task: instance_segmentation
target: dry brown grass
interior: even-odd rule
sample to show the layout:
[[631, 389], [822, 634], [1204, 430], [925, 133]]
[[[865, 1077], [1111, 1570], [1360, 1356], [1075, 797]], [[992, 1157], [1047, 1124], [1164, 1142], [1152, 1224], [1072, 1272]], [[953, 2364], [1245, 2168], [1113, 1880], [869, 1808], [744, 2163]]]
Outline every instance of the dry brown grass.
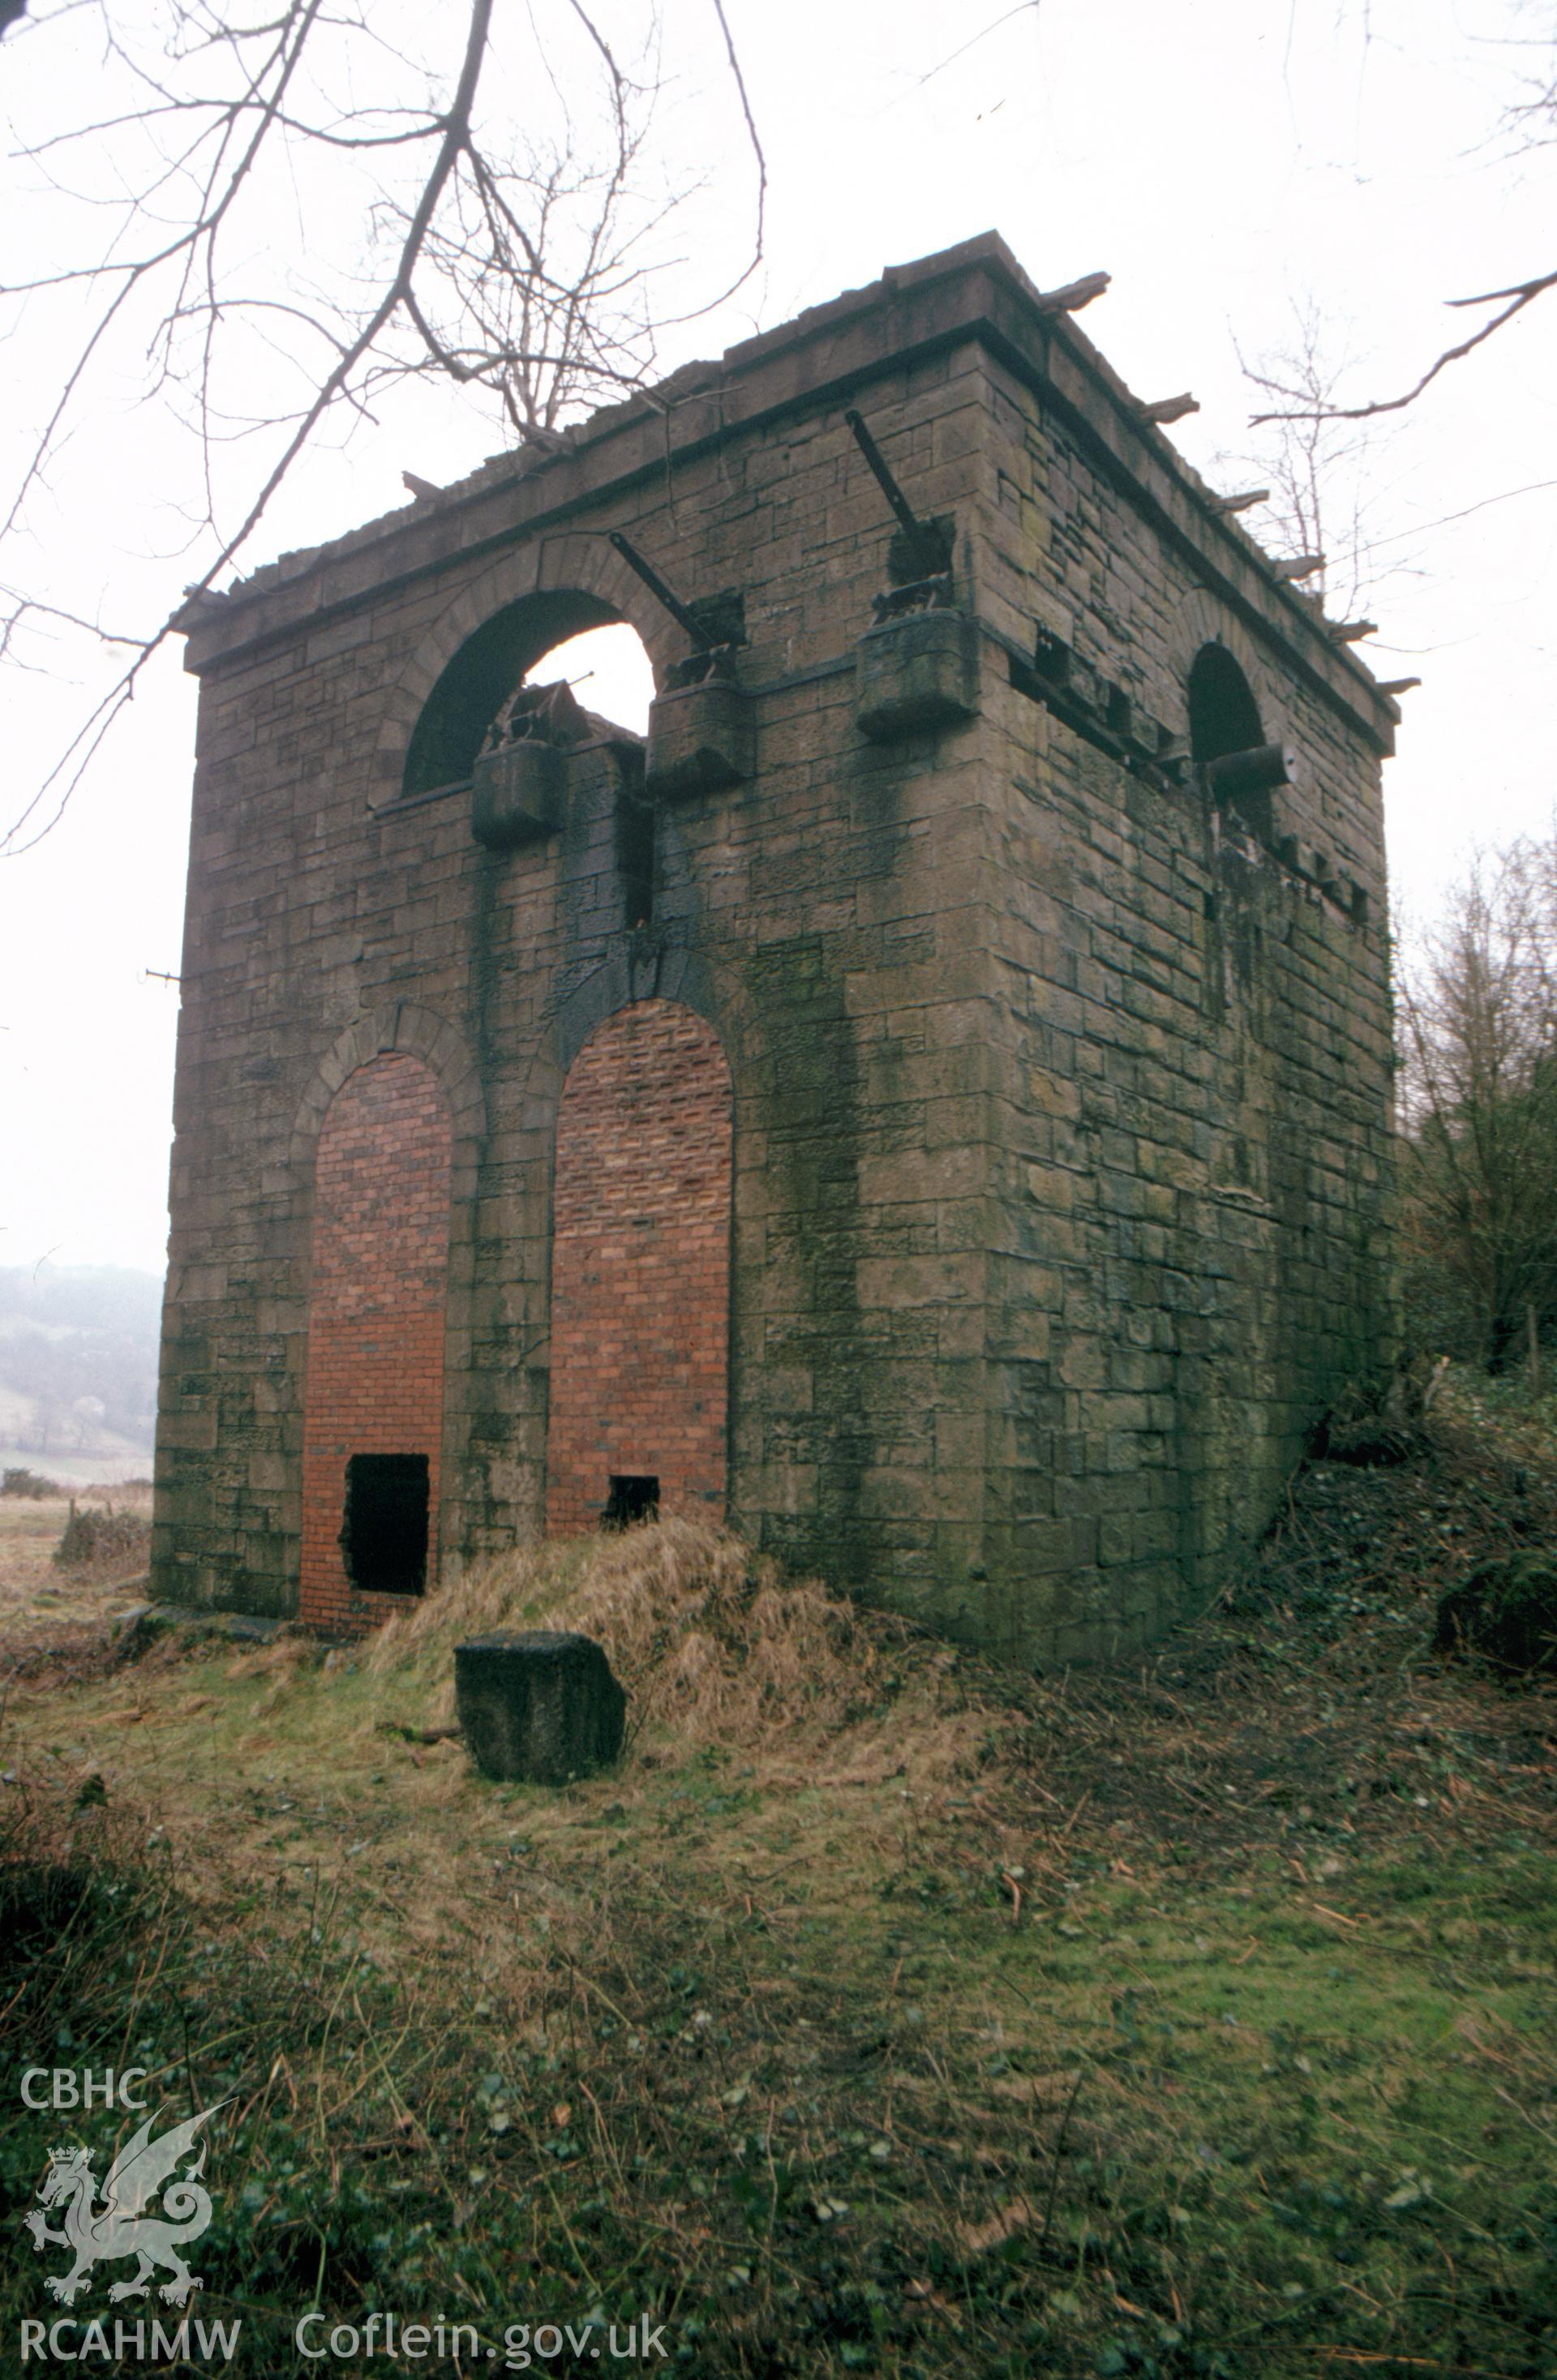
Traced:
[[38, 1499], [0, 1499], [0, 1654], [24, 1646], [34, 1658], [98, 1639], [106, 1624], [146, 1591], [146, 1549], [143, 1542], [92, 1568], [85, 1578], [64, 1575], [54, 1560], [73, 1509], [127, 1517], [147, 1528], [152, 1494], [149, 1487], [102, 1488]]
[[[964, 2380], [1157, 2371], [1160, 2380], [1308, 2380], [1319, 2359], [1391, 2371], [1455, 2369], [1526, 2380], [1557, 2335], [1541, 2242], [1556, 2212], [1550, 2184], [1554, 1703], [1435, 1662], [1426, 1648], [1436, 1588], [1502, 1527], [1532, 1527], [1541, 1494], [1482, 1458], [1424, 1448], [1389, 1472], [1317, 1465], [1238, 1594], [1132, 1672], [1019, 1682], [810, 1583], [792, 1585], [731, 1538], [675, 1522], [488, 1563], [362, 1645], [169, 1636], [138, 1664], [55, 1665], [12, 1680], [1, 1748], [25, 1885], [111, 1861], [66, 1960], [43, 1915], [17, 2058], [66, 2018], [96, 2063], [122, 2062], [152, 2029], [170, 2076], [246, 2111], [221, 2151], [232, 2239], [207, 2258], [207, 2301], [286, 2310], [320, 2285], [344, 2315], [375, 2292], [481, 2310], [652, 2301], [710, 2373]], [[481, 1779], [456, 1743], [421, 1740], [447, 1709], [454, 1644], [493, 1626], [579, 1627], [603, 1643], [631, 1697], [635, 1731], [618, 1767], [554, 1792]], [[18, 2251], [17, 2304], [33, 2310], [37, 2268]]]
[[[581, 1891], [580, 1839], [605, 1823], [633, 1830], [636, 1876], [651, 1900], [675, 1900], [698, 1871], [721, 1893], [728, 1863], [749, 1883], [782, 1871], [785, 1908], [846, 1905], [894, 1861], [937, 1800], [987, 1763], [1013, 1686], [898, 1619], [855, 1607], [811, 1582], [792, 1584], [733, 1536], [675, 1520], [486, 1562], [360, 1643], [329, 1648], [296, 1631], [261, 1646], [172, 1632], [128, 1665], [83, 1639], [74, 1659], [26, 1658], [11, 1675], [7, 1715], [18, 1761], [43, 1788], [73, 1794], [85, 1776], [101, 1774], [113, 1805], [142, 1808], [206, 1889], [256, 1872], [349, 1876], [364, 1934], [390, 1954], [410, 1936], [423, 1955], [457, 1936], [490, 1974], [511, 1962], [475, 1912], [516, 1824], [532, 1846], [526, 1886], [555, 1944], [578, 1956], [613, 1925], [609, 1868]], [[539, 1625], [587, 1632], [603, 1645], [628, 1694], [629, 1737], [617, 1765], [559, 1793], [493, 1786], [475, 1773], [459, 1743], [423, 1740], [452, 1716], [454, 1646], [493, 1628]], [[61, 1742], [60, 1688], [74, 1689], [68, 1736]]]
[[905, 1772], [910, 1755], [917, 1776], [948, 1775], [970, 1755], [992, 1717], [980, 1684], [998, 1694], [997, 1682], [905, 1621], [842, 1599], [813, 1580], [794, 1582], [729, 1533], [693, 1521], [671, 1518], [607, 1536], [517, 1552], [474, 1567], [463, 1581], [385, 1624], [368, 1648], [364, 1666], [377, 1680], [436, 1678], [430, 1724], [453, 1718], [453, 1647], [466, 1638], [497, 1629], [543, 1627], [585, 1633], [602, 1645], [628, 1696], [628, 1766], [637, 1749], [657, 1758], [706, 1750], [794, 1756], [830, 1746], [828, 1771], [811, 1781], [858, 1783]]

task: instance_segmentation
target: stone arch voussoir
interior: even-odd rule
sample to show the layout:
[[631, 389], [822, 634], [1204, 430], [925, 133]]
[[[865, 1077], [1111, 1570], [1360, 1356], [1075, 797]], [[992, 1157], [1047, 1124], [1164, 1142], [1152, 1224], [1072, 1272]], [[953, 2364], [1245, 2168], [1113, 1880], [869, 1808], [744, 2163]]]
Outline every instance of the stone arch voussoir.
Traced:
[[409, 1001], [387, 1002], [365, 1014], [343, 1032], [317, 1065], [297, 1110], [287, 1155], [295, 1178], [300, 1184], [310, 1181], [320, 1131], [334, 1097], [351, 1074], [375, 1057], [393, 1053], [415, 1057], [426, 1065], [439, 1085], [450, 1112], [453, 1141], [451, 1196], [456, 1200], [473, 1194], [479, 1152], [485, 1127], [485, 1102], [476, 1061], [461, 1030], [435, 1013]]
[[678, 650], [677, 630], [602, 533], [578, 531], [534, 538], [512, 549], [465, 587], [429, 628], [387, 696], [378, 735], [374, 774], [380, 788], [397, 787], [418, 719], [444, 670], [470, 638], [498, 613], [529, 596], [569, 592], [591, 596], [634, 629], [643, 642], [660, 683], [666, 663]]
[[1267, 740], [1278, 740], [1291, 708], [1291, 691], [1239, 621], [1204, 591], [1198, 590], [1186, 596], [1174, 613], [1170, 642], [1171, 659], [1180, 711], [1173, 725], [1187, 741], [1189, 730], [1188, 686], [1191, 668], [1198, 652], [1206, 644], [1220, 644], [1238, 665], [1248, 683]]

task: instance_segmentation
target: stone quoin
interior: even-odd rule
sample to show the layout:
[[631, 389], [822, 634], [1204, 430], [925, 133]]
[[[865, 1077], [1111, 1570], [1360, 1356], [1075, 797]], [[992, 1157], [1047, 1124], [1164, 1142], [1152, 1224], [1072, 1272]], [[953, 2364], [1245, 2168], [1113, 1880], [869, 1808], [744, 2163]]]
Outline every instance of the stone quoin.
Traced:
[[[1318, 1417], [1392, 1356], [1389, 989], [1380, 773], [1399, 714], [1351, 647], [1189, 468], [1064, 310], [989, 235], [847, 294], [330, 544], [274, 563], [183, 619], [201, 693], [180, 1020], [153, 1550], [155, 1591], [169, 1600], [360, 1627], [493, 1551], [656, 1511], [723, 1519], [791, 1563], [1015, 1659], [1048, 1663], [1128, 1651], [1204, 1600], [1267, 1518]], [[584, 627], [636, 628], [657, 675], [648, 743], [547, 686], [545, 655]]]

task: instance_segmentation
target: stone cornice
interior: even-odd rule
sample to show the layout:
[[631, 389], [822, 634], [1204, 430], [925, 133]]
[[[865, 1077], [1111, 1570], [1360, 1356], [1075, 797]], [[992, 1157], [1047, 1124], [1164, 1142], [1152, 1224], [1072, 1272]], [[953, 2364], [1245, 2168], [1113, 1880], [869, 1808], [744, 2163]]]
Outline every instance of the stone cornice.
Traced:
[[856, 395], [876, 379], [937, 351], [977, 343], [1057, 413], [1096, 468], [1137, 505], [1210, 588], [1283, 649], [1306, 679], [1339, 707], [1379, 750], [1390, 750], [1399, 713], [1349, 647], [1336, 644], [1316, 603], [1299, 593], [1182, 457], [1068, 314], [1052, 309], [997, 235], [988, 234], [904, 267], [726, 350], [720, 362], [691, 362], [647, 394], [598, 412], [550, 447], [495, 458], [467, 479], [325, 544], [263, 566], [225, 596], [202, 598], [183, 615], [187, 668], [201, 674], [453, 565], [482, 559], [522, 538], [549, 529], [730, 440]]

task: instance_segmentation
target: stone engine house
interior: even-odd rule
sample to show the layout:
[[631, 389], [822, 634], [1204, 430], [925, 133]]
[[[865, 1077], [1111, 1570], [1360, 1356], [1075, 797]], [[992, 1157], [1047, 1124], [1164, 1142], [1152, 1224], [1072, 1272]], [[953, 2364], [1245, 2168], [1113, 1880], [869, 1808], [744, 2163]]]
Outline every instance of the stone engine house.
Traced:
[[[1347, 639], [1198, 478], [1075, 324], [1075, 292], [1040, 293], [989, 236], [900, 270], [319, 550], [288, 556], [184, 615], [201, 706], [179, 1044], [154, 1540], [155, 1588], [170, 1599], [359, 1627], [490, 1551], [656, 1509], [723, 1519], [792, 1563], [1016, 1658], [1049, 1663], [1130, 1649], [1205, 1597], [1269, 1513], [1316, 1420], [1390, 1352], [1390, 1018], [1379, 765], [1399, 715]], [[646, 742], [548, 687], [545, 656], [580, 630], [619, 621], [637, 629], [658, 683]]]

